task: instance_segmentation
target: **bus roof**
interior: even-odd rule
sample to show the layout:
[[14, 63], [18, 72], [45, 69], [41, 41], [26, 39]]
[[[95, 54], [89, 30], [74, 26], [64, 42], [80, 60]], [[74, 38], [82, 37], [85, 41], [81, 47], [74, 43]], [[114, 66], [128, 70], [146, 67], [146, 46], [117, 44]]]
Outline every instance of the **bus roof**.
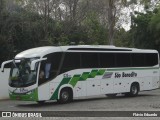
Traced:
[[139, 53], [137, 52], [142, 53], [158, 53], [158, 51], [154, 50], [144, 49], [130, 48], [122, 47], [118, 47], [107, 45], [78, 45], [74, 46], [51, 46], [39, 47], [26, 50], [20, 53], [15, 56], [15, 59], [22, 58], [27, 58], [38, 57], [42, 57], [47, 54], [54, 52], [70, 51], [71, 52], [88, 52], [86, 51], [91, 52], [95, 51], [108, 52], [106, 51], [111, 52], [134, 52]]

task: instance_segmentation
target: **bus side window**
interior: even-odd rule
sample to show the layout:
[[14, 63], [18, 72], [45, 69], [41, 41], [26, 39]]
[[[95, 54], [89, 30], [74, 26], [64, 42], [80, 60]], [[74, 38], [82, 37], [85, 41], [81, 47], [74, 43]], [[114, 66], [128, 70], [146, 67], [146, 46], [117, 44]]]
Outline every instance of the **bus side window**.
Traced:
[[53, 80], [57, 75], [59, 68], [61, 60], [62, 53], [60, 52], [57, 52], [48, 54], [47, 55], [43, 57], [47, 57], [47, 61], [45, 61], [46, 63], [44, 67], [46, 76], [45, 76], [47, 80]]
[[47, 80], [50, 76], [51, 64], [52, 63], [46, 63], [45, 66], [45, 77]]
[[45, 76], [45, 71], [44, 66], [45, 68], [45, 62], [43, 61], [42, 60], [41, 65], [39, 73], [39, 79], [38, 83], [39, 85], [45, 82], [46, 81]]
[[43, 70], [40, 70], [39, 77], [39, 79], [44, 79], [44, 76], [45, 74]]

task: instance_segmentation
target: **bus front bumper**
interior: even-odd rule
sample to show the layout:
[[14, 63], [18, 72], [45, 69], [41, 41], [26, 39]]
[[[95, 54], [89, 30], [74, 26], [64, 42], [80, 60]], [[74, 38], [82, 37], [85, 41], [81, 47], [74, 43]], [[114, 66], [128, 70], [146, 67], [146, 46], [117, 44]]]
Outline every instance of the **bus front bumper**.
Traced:
[[15, 100], [29, 101], [38, 101], [38, 90], [36, 89], [32, 90], [31, 92], [24, 94], [18, 94], [10, 92], [9, 94], [10, 98], [10, 99]]

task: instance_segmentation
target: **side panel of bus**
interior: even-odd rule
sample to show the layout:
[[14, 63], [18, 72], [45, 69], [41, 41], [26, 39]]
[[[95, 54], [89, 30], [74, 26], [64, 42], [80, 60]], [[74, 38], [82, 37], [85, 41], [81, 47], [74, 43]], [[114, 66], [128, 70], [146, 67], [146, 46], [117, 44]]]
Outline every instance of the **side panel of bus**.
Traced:
[[[153, 89], [158, 88], [157, 83], [158, 85], [159, 77], [158, 79], [159, 73], [158, 71], [159, 65], [157, 65], [158, 61], [157, 53], [152, 54], [135, 53], [100, 53], [78, 52], [66, 52], [65, 55], [61, 68], [60, 73], [58, 76], [49, 82], [51, 84], [46, 85], [43, 89], [43, 85], [40, 86], [40, 90], [43, 95], [42, 90], [46, 88], [45, 93], [48, 93], [44, 96], [40, 95], [41, 97], [39, 98], [48, 98], [53, 99], [57, 99], [59, 98], [60, 90], [64, 87], [69, 87], [73, 89], [73, 97], [89, 96], [96, 95], [105, 94], [130, 92], [130, 88], [132, 83], [134, 82], [138, 82], [140, 87], [140, 91]], [[54, 61], [54, 58], [53, 61], [53, 65], [56, 65]], [[58, 65], [57, 67], [57, 71], [59, 69]], [[150, 67], [145, 67], [148, 66]]]

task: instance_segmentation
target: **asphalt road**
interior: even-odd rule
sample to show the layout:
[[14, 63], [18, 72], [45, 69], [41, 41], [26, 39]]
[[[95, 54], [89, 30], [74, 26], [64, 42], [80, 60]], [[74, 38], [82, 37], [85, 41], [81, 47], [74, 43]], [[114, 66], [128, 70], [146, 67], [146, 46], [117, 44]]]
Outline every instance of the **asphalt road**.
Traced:
[[[21, 101], [1, 100], [0, 103], [0, 111], [160, 111], [160, 89], [156, 89], [158, 90], [140, 92], [138, 96], [136, 97], [126, 97], [122, 95], [121, 94], [114, 98], [109, 98], [103, 95], [99, 96], [90, 97], [77, 100], [75, 100], [71, 103], [65, 104], [59, 104], [55, 101], [50, 102], [46, 102], [46, 103], [42, 105], [39, 105], [35, 102]], [[128, 118], [125, 117], [125, 118], [120, 117], [122, 118], [115, 118], [124, 120]], [[70, 118], [62, 118], [65, 119], [75, 119], [72, 117]], [[141, 117], [140, 119], [144, 119], [149, 120], [146, 118]], [[58, 118], [56, 118], [54, 119], [60, 120], [59, 116]], [[86, 118], [89, 119], [97, 119], [93, 117], [94, 118]], [[133, 117], [129, 119], [135, 119], [133, 120], [137, 119]], [[110, 117], [109, 120], [115, 119]], [[101, 119], [105, 119], [107, 118], [102, 118], [101, 116]], [[160, 119], [155, 117], [154, 119]], [[82, 118], [76, 118], [79, 119], [84, 119]], [[49, 119], [51, 118], [46, 118]]]

